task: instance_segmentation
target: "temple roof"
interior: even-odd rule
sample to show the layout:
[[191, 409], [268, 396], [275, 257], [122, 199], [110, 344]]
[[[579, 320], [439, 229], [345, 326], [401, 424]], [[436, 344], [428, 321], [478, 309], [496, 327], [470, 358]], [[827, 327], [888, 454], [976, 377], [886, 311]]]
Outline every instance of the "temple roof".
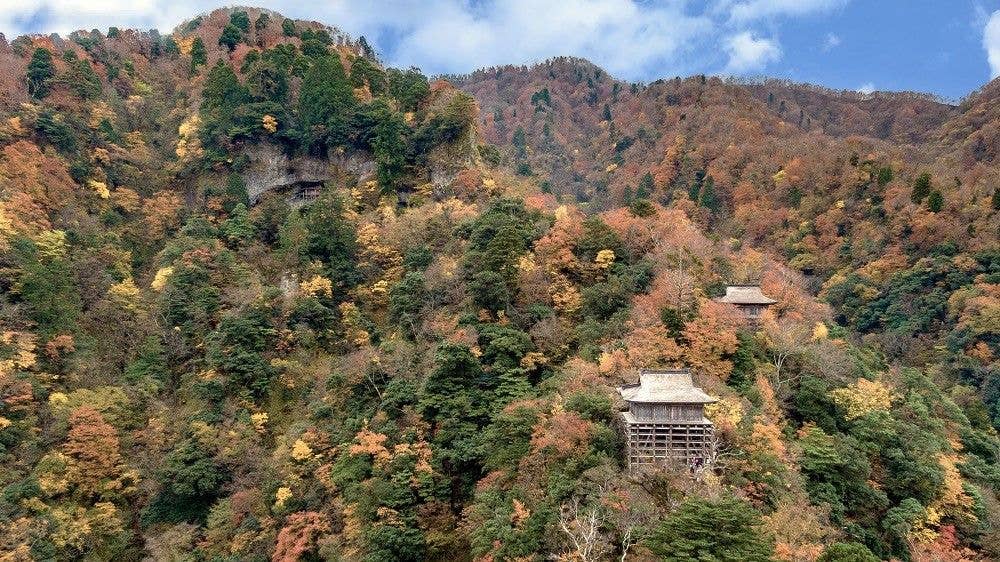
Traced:
[[701, 389], [694, 386], [690, 371], [686, 370], [650, 370], [642, 369], [640, 373], [640, 383], [619, 387], [619, 391], [623, 399], [629, 402], [654, 403], [704, 404], [716, 402], [717, 399], [705, 393]]
[[740, 305], [768, 305], [775, 304], [777, 301], [766, 296], [762, 293], [760, 287], [755, 285], [738, 285], [726, 287], [726, 295], [715, 300], [718, 302]]

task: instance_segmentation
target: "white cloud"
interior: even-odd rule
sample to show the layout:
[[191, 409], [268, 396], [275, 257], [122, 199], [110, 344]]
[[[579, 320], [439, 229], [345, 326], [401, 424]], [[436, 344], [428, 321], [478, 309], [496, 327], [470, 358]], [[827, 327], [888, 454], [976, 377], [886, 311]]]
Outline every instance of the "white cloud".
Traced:
[[[253, 4], [272, 9], [290, 17], [314, 20], [333, 25], [355, 36], [364, 34], [391, 66], [418, 66], [430, 74], [468, 72], [481, 67], [502, 64], [527, 64], [562, 54], [587, 58], [622, 79], [645, 80], [715, 70], [736, 74], [756, 71], [781, 58], [781, 47], [775, 39], [760, 35], [755, 22], [769, 18], [802, 16], [822, 12], [844, 4], [847, 0], [715, 0], [699, 5], [688, 0], [486, 0], [479, 2], [468, 0], [328, 0], [312, 3], [295, 0], [255, 0]], [[235, 3], [231, 0], [0, 0], [0, 30], [10, 38], [26, 31], [66, 33], [76, 29], [106, 29], [111, 26], [170, 31], [182, 21], [214, 8]]]
[[876, 91], [874, 83], [869, 81], [861, 85], [856, 91], [862, 94], [867, 95], [871, 94]]
[[[539, 2], [535, 0], [500, 0], [478, 4], [460, 0], [388, 0], [380, 3], [363, 0], [331, 0], [314, 4], [291, 0], [263, 0], [255, 3], [290, 16], [332, 24], [354, 35], [365, 35], [380, 48], [390, 64], [416, 65], [431, 73], [467, 72], [482, 66], [509, 63], [528, 63], [559, 55], [583, 56], [621, 77], [636, 79], [695, 71], [698, 47], [716, 36], [711, 16], [689, 14], [684, 0], [667, 0], [652, 5], [636, 0], [582, 0]], [[129, 0], [31, 0], [18, 4], [0, 0], [0, 30], [11, 36], [41, 25], [46, 33], [115, 26], [169, 30], [186, 19], [216, 7], [232, 4], [232, 0]]]
[[30, 0], [19, 2], [0, 2], [0, 30], [8, 35], [19, 34], [30, 28], [36, 21], [44, 23], [44, 33], [67, 33], [78, 29], [105, 28], [111, 25], [144, 29], [156, 27], [165, 30], [202, 11], [226, 4], [223, 0], [196, 2], [189, 0], [179, 0], [172, 2], [161, 2], [157, 0], [131, 0], [124, 2], [117, 0]]
[[991, 73], [991, 78], [995, 78], [1000, 77], [1000, 9], [991, 14], [984, 28], [983, 45], [987, 52], [987, 57]]
[[841, 40], [838, 35], [831, 32], [826, 35], [822, 47], [822, 52], [827, 52], [835, 48], [841, 44]]
[[730, 73], [742, 73], [761, 69], [769, 63], [779, 60], [782, 54], [779, 44], [773, 39], [755, 37], [750, 31], [744, 31], [726, 39], [724, 47], [730, 58], [725, 70]]
[[745, 0], [737, 2], [727, 0], [721, 5], [724, 11], [728, 12], [731, 22], [742, 23], [781, 16], [799, 16], [828, 11], [846, 4], [847, 0]]
[[534, 0], [507, 0], [486, 5], [481, 13], [472, 13], [465, 5], [449, 7], [448, 13], [431, 18], [402, 36], [391, 57], [396, 64], [422, 64], [437, 71], [458, 72], [477, 67], [508, 63], [527, 63], [559, 54], [578, 56], [589, 59], [617, 75], [628, 77], [648, 75], [656, 69], [665, 72], [681, 69], [681, 55], [693, 48], [699, 35], [711, 33], [712, 23], [707, 18], [687, 16], [679, 4], [666, 3], [662, 6], [642, 8], [631, 0], [584, 0], [540, 3]]

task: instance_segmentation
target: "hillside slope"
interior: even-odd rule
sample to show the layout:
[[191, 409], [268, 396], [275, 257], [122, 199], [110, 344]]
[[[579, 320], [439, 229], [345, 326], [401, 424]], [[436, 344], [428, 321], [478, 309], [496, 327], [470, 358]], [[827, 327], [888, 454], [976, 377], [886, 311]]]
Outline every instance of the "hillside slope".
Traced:
[[[0, 560], [656, 560], [688, 551], [733, 560], [985, 560], [1000, 557], [1000, 439], [1000, 269], [995, 82], [956, 108], [919, 95], [838, 93], [786, 83], [739, 84], [698, 77], [635, 85], [618, 82], [587, 61], [563, 58], [532, 67], [502, 67], [442, 81], [381, 65], [367, 43], [329, 27], [254, 8], [230, 8], [196, 17], [168, 35], [117, 29], [15, 39], [0, 48], [0, 279]], [[615, 386], [633, 382], [640, 367], [686, 366], [719, 403], [709, 408], [721, 454], [699, 470], [674, 465], [632, 478], [625, 471]], [[713, 299], [728, 283], [752, 280], [779, 301], [754, 328]]]

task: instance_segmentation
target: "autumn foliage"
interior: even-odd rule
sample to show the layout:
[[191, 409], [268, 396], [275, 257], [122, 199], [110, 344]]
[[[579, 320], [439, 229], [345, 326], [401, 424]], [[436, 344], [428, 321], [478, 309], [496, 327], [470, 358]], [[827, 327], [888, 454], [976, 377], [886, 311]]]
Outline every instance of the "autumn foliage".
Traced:
[[[258, 8], [236, 7], [197, 16], [167, 34], [114, 28], [0, 42], [0, 230], [0, 560], [653, 560], [984, 560], [1000, 558], [1000, 391], [1000, 276], [996, 82], [956, 106], [914, 94], [858, 94], [774, 81], [751, 83], [700, 76], [630, 85], [579, 59], [559, 58], [529, 67], [499, 67], [432, 82], [418, 70], [385, 68], [365, 39]], [[639, 368], [686, 367], [715, 401], [704, 412], [714, 425], [712, 459], [699, 467], [668, 463], [641, 475], [625, 470], [618, 386], [635, 382]], [[756, 283], [777, 302], [752, 324], [719, 298], [732, 283]]]

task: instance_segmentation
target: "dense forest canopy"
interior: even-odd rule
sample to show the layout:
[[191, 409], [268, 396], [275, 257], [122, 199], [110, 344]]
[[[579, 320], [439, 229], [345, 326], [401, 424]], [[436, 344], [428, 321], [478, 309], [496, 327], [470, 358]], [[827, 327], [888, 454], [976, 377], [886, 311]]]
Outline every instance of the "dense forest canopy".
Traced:
[[[584, 60], [565, 58], [430, 80], [417, 69], [387, 68], [364, 38], [257, 8], [229, 8], [196, 17], [168, 34], [114, 28], [0, 41], [0, 379], [0, 560], [704, 560], [734, 561], [991, 560], [1000, 557], [1000, 87], [996, 80], [956, 106], [915, 94], [855, 94], [778, 81], [743, 83], [702, 76], [625, 84]], [[699, 386], [720, 399], [706, 411], [716, 428], [718, 455], [703, 471], [673, 465], [632, 476], [625, 469], [616, 386], [635, 381], [640, 367], [690, 367]], [[729, 283], [757, 282], [776, 301], [758, 326], [746, 326], [731, 306], [714, 301]]]

